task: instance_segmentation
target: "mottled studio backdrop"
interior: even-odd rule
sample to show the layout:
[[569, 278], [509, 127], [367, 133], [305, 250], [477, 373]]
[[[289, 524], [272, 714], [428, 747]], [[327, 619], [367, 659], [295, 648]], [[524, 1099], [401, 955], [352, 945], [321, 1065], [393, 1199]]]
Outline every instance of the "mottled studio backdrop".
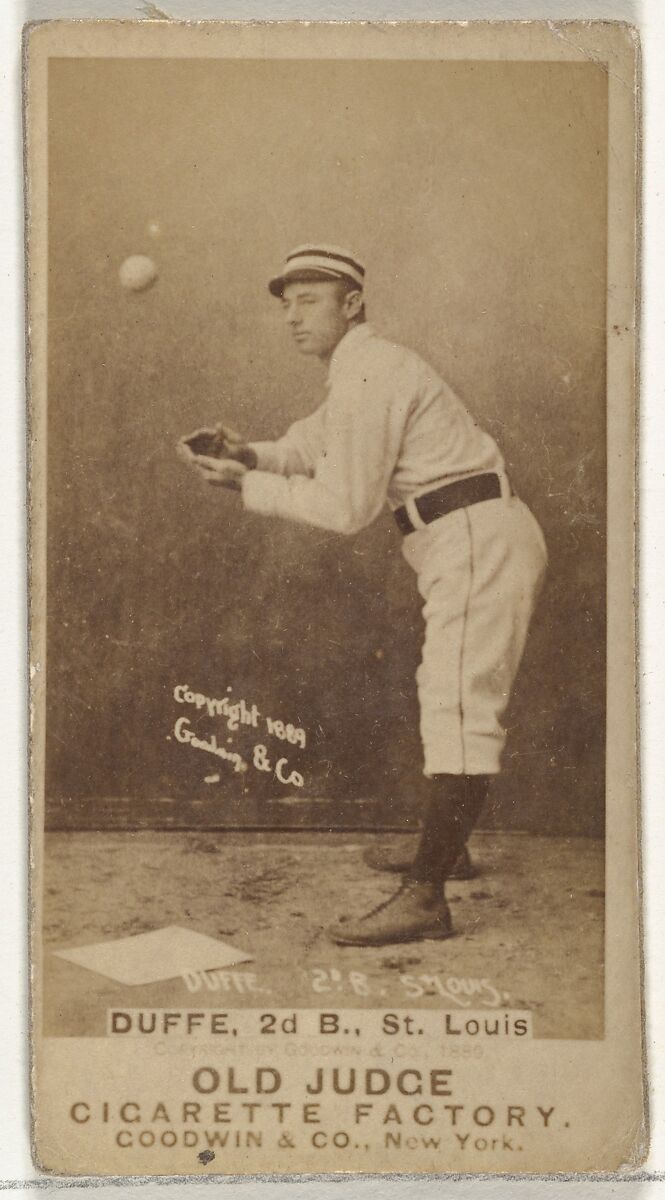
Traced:
[[[48, 704], [47, 791], [51, 824], [66, 823], [84, 802], [101, 824], [183, 811], [214, 823], [354, 822], [355, 818], [397, 823], [417, 811], [420, 759], [414, 675], [422, 632], [419, 600], [389, 513], [352, 539], [246, 515], [237, 497], [199, 482], [174, 456], [175, 439], [198, 425], [224, 418], [251, 437], [273, 437], [321, 401], [323, 377], [319, 363], [296, 356], [265, 283], [291, 245], [313, 238], [352, 246], [368, 263], [367, 305], [372, 323], [432, 362], [500, 442], [515, 487], [544, 525], [552, 564], [508, 718], [511, 734], [504, 772], [485, 823], [552, 832], [598, 833], [602, 828], [604, 754], [605, 284], [606, 78], [593, 64], [58, 60], [50, 66]], [[247, 726], [237, 732], [173, 700], [179, 683], [209, 697], [244, 699], [261, 713], [305, 728], [305, 751]], [[221, 758], [176, 741], [173, 723], [185, 714], [197, 733], [249, 758], [257, 740], [304, 775], [303, 790], [250, 767], [243, 776]], [[142, 294], [122, 290], [116, 272], [126, 255], [149, 253], [160, 269], [156, 285]]]

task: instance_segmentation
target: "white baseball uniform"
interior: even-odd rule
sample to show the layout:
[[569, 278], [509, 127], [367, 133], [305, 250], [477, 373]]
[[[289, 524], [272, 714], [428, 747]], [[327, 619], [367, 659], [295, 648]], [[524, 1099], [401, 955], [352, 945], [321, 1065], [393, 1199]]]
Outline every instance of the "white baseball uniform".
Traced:
[[[335, 349], [329, 368], [327, 398], [313, 414], [295, 423], [278, 441], [253, 443], [259, 466], [243, 476], [242, 492], [245, 508], [351, 535], [372, 522], [387, 501], [394, 510], [404, 506], [415, 530], [403, 538], [404, 557], [417, 574], [426, 627], [422, 659], [417, 678], [426, 774], [487, 774], [499, 772], [505, 736], [501, 723], [523, 650], [531, 617], [548, 559], [541, 529], [527, 507], [511, 493], [500, 452], [494, 440], [480, 429], [457, 396], [418, 355], [377, 335], [368, 323], [352, 327]], [[498, 476], [502, 495], [460, 508], [425, 525], [414, 501], [443, 486], [489, 472]]]

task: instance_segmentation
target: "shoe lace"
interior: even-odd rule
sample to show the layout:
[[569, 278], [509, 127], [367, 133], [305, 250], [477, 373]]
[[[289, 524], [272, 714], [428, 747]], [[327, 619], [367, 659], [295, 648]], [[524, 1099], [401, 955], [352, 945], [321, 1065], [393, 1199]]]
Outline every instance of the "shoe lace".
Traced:
[[400, 885], [397, 890], [384, 900], [380, 902], [370, 910], [364, 914], [363, 920], [372, 917], [385, 909], [405, 891], [409, 887], [410, 881], [405, 879]]

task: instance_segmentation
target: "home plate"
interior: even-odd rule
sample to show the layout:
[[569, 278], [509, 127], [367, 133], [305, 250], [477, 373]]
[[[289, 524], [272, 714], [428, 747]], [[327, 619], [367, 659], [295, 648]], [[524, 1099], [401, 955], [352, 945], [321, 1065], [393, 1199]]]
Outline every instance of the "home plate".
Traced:
[[111, 941], [52, 952], [56, 956], [124, 984], [133, 985], [149, 984], [174, 978], [187, 972], [222, 968], [253, 961], [253, 957], [221, 941], [176, 925]]

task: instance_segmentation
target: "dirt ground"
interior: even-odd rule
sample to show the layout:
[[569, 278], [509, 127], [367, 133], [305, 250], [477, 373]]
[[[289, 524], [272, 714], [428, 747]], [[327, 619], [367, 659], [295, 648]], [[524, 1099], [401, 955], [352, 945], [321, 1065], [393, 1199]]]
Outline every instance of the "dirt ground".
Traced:
[[[143, 832], [56, 833], [47, 834], [44, 892], [44, 1024], [47, 1035], [103, 1036], [107, 1008], [240, 1007], [374, 1007], [459, 1009], [461, 997], [471, 994], [473, 1010], [487, 1006], [532, 1010], [535, 1037], [596, 1038], [603, 1036], [604, 855], [602, 842], [585, 838], [556, 838], [480, 831], [473, 836], [470, 847], [481, 872], [474, 880], [447, 884], [456, 932], [454, 939], [368, 949], [336, 947], [326, 939], [325, 926], [342, 912], [362, 913], [395, 890], [395, 877], [370, 871], [362, 862], [362, 852], [375, 835], [314, 833]], [[157, 929], [174, 923], [230, 942], [253, 957], [219, 981], [212, 975], [194, 998], [181, 977], [148, 986], [127, 987], [51, 955], [51, 951]], [[391, 835], [376, 840], [414, 846], [413, 837]]]

